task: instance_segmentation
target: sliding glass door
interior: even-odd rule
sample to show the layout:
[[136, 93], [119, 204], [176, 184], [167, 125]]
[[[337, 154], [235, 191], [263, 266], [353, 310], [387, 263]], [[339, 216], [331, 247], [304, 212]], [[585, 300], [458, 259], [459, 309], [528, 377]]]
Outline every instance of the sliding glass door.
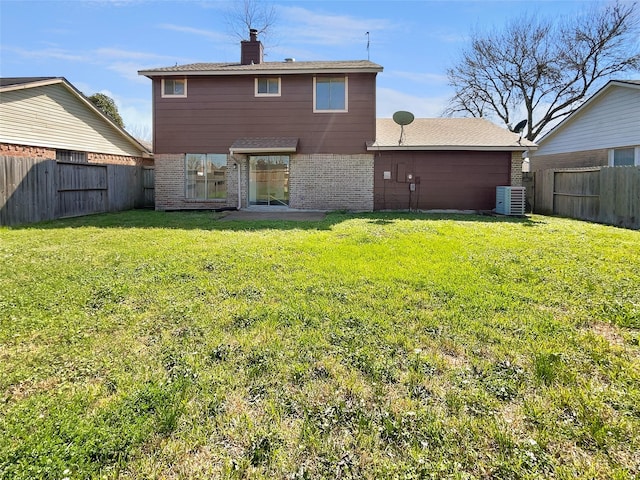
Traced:
[[289, 202], [289, 157], [285, 155], [258, 155], [249, 157], [249, 205], [273, 205], [288, 206]]

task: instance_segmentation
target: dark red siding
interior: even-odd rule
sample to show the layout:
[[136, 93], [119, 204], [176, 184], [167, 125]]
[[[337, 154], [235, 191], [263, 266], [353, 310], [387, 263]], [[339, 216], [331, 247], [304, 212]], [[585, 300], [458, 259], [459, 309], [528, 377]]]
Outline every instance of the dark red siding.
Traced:
[[255, 75], [230, 76], [187, 77], [187, 98], [162, 98], [160, 88], [161, 78], [153, 79], [154, 110], [154, 152], [158, 154], [181, 153], [226, 153], [233, 142], [240, 137], [267, 137], [278, 136], [299, 138], [298, 153], [326, 153], [349, 154], [366, 153], [365, 142], [375, 140], [375, 73], [348, 73], [348, 113], [313, 113], [313, 75], [290, 74], [281, 76], [281, 97], [255, 97]]
[[[441, 209], [474, 210], [490, 210], [495, 208], [496, 186], [510, 185], [511, 152], [457, 151], [437, 151], [415, 152], [411, 151], [389, 152], [376, 152], [375, 161], [374, 200], [374, 210], [418, 209], [422, 210]], [[391, 179], [384, 180], [384, 171], [391, 172]], [[411, 183], [415, 183], [415, 190], [411, 191]], [[407, 175], [413, 175], [410, 181]]]

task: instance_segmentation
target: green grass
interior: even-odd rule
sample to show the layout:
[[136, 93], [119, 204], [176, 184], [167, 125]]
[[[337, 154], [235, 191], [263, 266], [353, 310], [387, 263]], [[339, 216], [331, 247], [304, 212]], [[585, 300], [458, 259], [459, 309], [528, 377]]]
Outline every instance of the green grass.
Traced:
[[640, 232], [558, 218], [534, 216], [527, 219], [406, 214], [331, 214], [322, 222], [219, 222], [220, 214], [129, 211], [0, 230], [0, 479], [160, 478], [297, 479], [368, 478], [637, 479], [640, 460]]

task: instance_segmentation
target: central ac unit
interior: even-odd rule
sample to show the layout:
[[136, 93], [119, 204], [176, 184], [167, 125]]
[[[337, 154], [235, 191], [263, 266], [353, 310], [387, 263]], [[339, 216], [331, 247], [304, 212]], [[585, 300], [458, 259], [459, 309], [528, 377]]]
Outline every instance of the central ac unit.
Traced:
[[520, 216], [524, 215], [526, 199], [525, 194], [525, 187], [498, 186], [496, 189], [496, 213], [506, 215]]

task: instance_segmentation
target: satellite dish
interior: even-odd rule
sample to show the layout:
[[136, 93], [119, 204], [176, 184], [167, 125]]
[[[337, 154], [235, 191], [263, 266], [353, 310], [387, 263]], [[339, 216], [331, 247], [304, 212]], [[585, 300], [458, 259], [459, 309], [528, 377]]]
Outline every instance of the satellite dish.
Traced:
[[518, 142], [520, 145], [523, 136], [523, 132], [525, 127], [527, 124], [527, 119], [523, 119], [525, 120], [520, 121], [513, 129], [512, 131], [520, 135]]
[[414, 115], [410, 112], [406, 111], [398, 111], [393, 114], [393, 118], [394, 122], [401, 126], [403, 126], [408, 125], [412, 123], [414, 119]]
[[410, 112], [406, 111], [398, 111], [393, 114], [393, 119], [395, 123], [401, 126], [401, 131], [400, 138], [398, 144], [402, 145], [404, 138], [404, 126], [412, 123], [414, 119], [414, 115]]
[[525, 127], [527, 123], [527, 119], [520, 121], [513, 129], [512, 131], [515, 133], [521, 133]]

